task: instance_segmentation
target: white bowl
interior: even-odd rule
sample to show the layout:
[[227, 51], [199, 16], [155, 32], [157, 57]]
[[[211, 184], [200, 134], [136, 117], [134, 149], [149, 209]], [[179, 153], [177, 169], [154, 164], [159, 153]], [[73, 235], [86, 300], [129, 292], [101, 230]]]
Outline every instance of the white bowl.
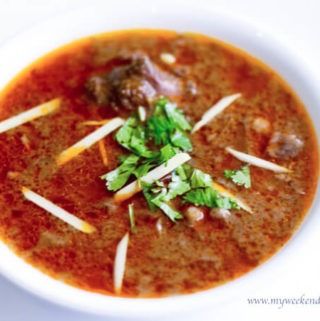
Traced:
[[[241, 48], [262, 60], [282, 75], [298, 94], [307, 107], [312, 119], [320, 119], [320, 111], [317, 107], [319, 100], [319, 88], [315, 87], [317, 81], [303, 61], [295, 56], [289, 49], [255, 25], [253, 25], [238, 17], [233, 17], [225, 13], [215, 11], [208, 3], [202, 4], [197, 1], [185, 2], [165, 0], [155, 2], [147, 1], [117, 0], [119, 1], [107, 1], [99, 5], [83, 8], [52, 19], [12, 39], [0, 48], [1, 71], [0, 76], [0, 88], [6, 85], [18, 72], [37, 58], [57, 47], [87, 35], [119, 29], [142, 28], [159, 28], [198, 32], [218, 38]], [[298, 244], [302, 243], [308, 234], [314, 228], [315, 214], [319, 209], [319, 191], [315, 202], [302, 227], [291, 241], [282, 250], [266, 263], [242, 277], [217, 288], [193, 294], [157, 299], [131, 299], [106, 296], [81, 290], [52, 279], [26, 263], [0, 242], [0, 269], [4, 276], [38, 296], [68, 307], [88, 312], [116, 317], [137, 318], [151, 318], [167, 314], [172, 315], [179, 312], [214, 305], [244, 294], [254, 287], [266, 285], [279, 274], [279, 266], [285, 269], [290, 261], [290, 257], [295, 254]], [[320, 131], [320, 122], [315, 123], [318, 138]]]

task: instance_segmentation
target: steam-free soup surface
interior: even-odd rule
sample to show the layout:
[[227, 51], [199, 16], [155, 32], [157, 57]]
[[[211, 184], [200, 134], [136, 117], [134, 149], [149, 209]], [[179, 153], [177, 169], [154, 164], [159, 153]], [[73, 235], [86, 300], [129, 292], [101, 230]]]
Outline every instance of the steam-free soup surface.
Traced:
[[[120, 240], [130, 230], [128, 204], [133, 204], [136, 229], [130, 235], [125, 272], [121, 296], [160, 296], [193, 292], [213, 287], [237, 277], [251, 270], [275, 253], [290, 237], [301, 222], [313, 198], [317, 179], [317, 149], [314, 132], [304, 107], [289, 88], [272, 70], [238, 50], [202, 36], [160, 31], [130, 31], [91, 37], [62, 48], [39, 60], [19, 75], [0, 96], [0, 118], [5, 119], [56, 97], [61, 97], [61, 108], [56, 112], [0, 134], [0, 236], [23, 259], [55, 278], [84, 289], [114, 295], [113, 273], [116, 248]], [[174, 223], [160, 210], [150, 211], [143, 193], [138, 193], [123, 203], [114, 202], [114, 192], [108, 190], [100, 176], [119, 166], [119, 156], [128, 153], [115, 141], [114, 133], [103, 139], [107, 154], [107, 162], [102, 161], [98, 143], [60, 167], [56, 164], [57, 155], [97, 128], [84, 125], [83, 121], [108, 119], [117, 116], [127, 118], [134, 113], [139, 105], [144, 105], [148, 113], [152, 108], [151, 101], [165, 95], [183, 110], [189, 122], [195, 124], [210, 107], [221, 98], [234, 93], [242, 93], [241, 97], [198, 131], [190, 136], [193, 146], [190, 164], [208, 174], [218, 183], [243, 200], [251, 207], [252, 214], [240, 209], [211, 208], [180, 202], [175, 204], [184, 217]], [[240, 186], [224, 176], [224, 169], [240, 169], [245, 164], [225, 151], [228, 146], [248, 154], [273, 162], [290, 169], [291, 173], [278, 173], [250, 165], [251, 189]], [[20, 186], [26, 186], [95, 227], [96, 231], [90, 234], [82, 233], [24, 198]]]

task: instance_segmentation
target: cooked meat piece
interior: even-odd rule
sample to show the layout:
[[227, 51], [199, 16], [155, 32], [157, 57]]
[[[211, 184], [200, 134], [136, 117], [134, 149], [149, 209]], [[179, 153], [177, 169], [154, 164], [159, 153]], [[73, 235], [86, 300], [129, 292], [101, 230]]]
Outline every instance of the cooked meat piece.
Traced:
[[109, 105], [115, 109], [124, 108], [128, 110], [132, 110], [138, 107], [139, 105], [148, 106], [153, 98], [157, 95], [178, 96], [181, 91], [181, 84], [179, 79], [165, 71], [161, 70], [159, 67], [152, 63], [150, 59], [146, 56], [141, 54], [135, 54], [128, 59], [125, 64], [114, 68], [105, 75], [91, 77], [87, 83], [87, 89], [99, 105]]
[[297, 156], [301, 150], [304, 144], [303, 141], [293, 134], [287, 135], [289, 134], [283, 134], [281, 133], [278, 132], [274, 133], [271, 139], [267, 148], [267, 151], [271, 157], [286, 159], [288, 158]]
[[140, 105], [144, 106], [148, 106], [151, 99], [155, 97], [157, 92], [153, 86], [146, 80], [141, 77], [136, 76], [132, 76], [131, 78], [125, 79], [118, 85], [114, 98], [117, 106], [121, 106], [126, 109], [131, 110], [136, 108]]
[[175, 96], [179, 94], [181, 90], [181, 84], [179, 79], [173, 75], [161, 69], [157, 66], [146, 56], [138, 53], [133, 56], [131, 60], [131, 65], [128, 66], [128, 74], [132, 76], [134, 75], [142, 77], [149, 82], [156, 89], [158, 93], [165, 95], [171, 96]]
[[99, 76], [92, 76], [87, 82], [86, 86], [88, 90], [91, 94], [96, 100], [96, 102], [100, 105], [104, 105], [108, 102], [109, 92], [109, 88], [107, 84], [107, 80], [103, 77]]

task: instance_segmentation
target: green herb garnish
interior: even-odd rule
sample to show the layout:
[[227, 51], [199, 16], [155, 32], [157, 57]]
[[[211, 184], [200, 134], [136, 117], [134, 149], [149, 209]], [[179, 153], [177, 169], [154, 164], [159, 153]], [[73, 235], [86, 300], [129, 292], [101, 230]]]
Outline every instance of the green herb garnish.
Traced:
[[186, 119], [181, 109], [177, 108], [177, 106], [167, 100], [160, 103], [163, 107], [169, 120], [175, 125], [175, 127], [185, 131], [189, 131], [191, 130], [191, 126], [187, 120]]
[[[125, 185], [130, 178], [137, 178], [142, 187], [143, 194], [151, 210], [161, 209], [168, 218], [174, 222], [184, 217], [174, 208], [172, 200], [179, 198], [184, 202], [190, 203], [198, 206], [215, 207], [228, 209], [239, 208], [237, 204], [233, 199], [221, 196], [212, 186], [212, 178], [206, 173], [187, 164], [177, 167], [165, 181], [157, 181], [152, 184], [146, 184], [140, 179], [157, 166], [164, 164], [178, 153], [192, 150], [192, 145], [188, 135], [191, 128], [181, 109], [163, 97], [155, 102], [153, 113], [146, 119], [138, 115], [130, 117], [116, 134], [116, 141], [132, 154], [120, 157], [120, 165], [114, 170], [102, 176], [106, 183], [108, 190], [117, 191]], [[225, 171], [225, 175], [240, 184], [243, 180], [242, 176], [249, 177], [248, 170], [244, 167], [239, 171]], [[129, 216], [131, 229], [135, 228], [133, 207], [129, 204]], [[245, 181], [246, 187], [249, 181]]]
[[166, 188], [163, 188], [159, 194], [151, 199], [151, 201], [155, 206], [159, 208], [174, 222], [179, 219], [181, 219], [183, 218], [182, 214], [176, 211], [171, 207], [170, 207], [168, 203], [171, 198], [169, 196]]
[[188, 151], [192, 150], [191, 140], [188, 137], [186, 132], [191, 130], [191, 126], [188, 122], [180, 109], [174, 104], [170, 102], [165, 98], [162, 98], [157, 101], [155, 105], [155, 109], [153, 115], [147, 120], [147, 124], [148, 134], [154, 141], [156, 145], [165, 145], [170, 144], [179, 148], [183, 151]]
[[171, 158], [177, 154], [177, 152], [174, 147], [171, 146], [173, 145], [168, 144], [166, 145], [160, 149], [160, 162], [166, 162]]
[[105, 180], [106, 180], [106, 183], [108, 190], [112, 191], [116, 191], [118, 190], [125, 185], [129, 178], [136, 168], [136, 165], [139, 159], [139, 157], [133, 154], [131, 154], [122, 160], [122, 164], [118, 167], [112, 171], [100, 177]]
[[212, 181], [211, 176], [205, 173], [198, 169], [194, 169], [190, 178], [190, 180], [192, 188], [207, 187], [211, 187], [212, 185]]
[[248, 165], [246, 165], [237, 170], [225, 170], [224, 172], [224, 176], [229, 179], [230, 179], [236, 184], [240, 186], [244, 186], [246, 188], [250, 188], [251, 186], [251, 181], [250, 170]]
[[235, 201], [232, 200], [232, 199], [220, 196], [219, 193], [212, 188], [208, 187], [204, 188], [199, 188], [193, 189], [187, 193], [185, 194], [183, 198], [186, 202], [191, 203], [197, 206], [205, 206], [211, 208], [237, 209], [239, 208]]
[[154, 152], [151, 151], [147, 146], [147, 140], [145, 128], [139, 121], [136, 117], [130, 117], [120, 129], [116, 135], [116, 139], [118, 143], [127, 149], [139, 156], [147, 158], [151, 158], [155, 156]]
[[182, 195], [187, 192], [191, 189], [190, 183], [184, 180], [177, 172], [173, 172], [171, 181], [168, 185], [168, 194], [167, 198], [172, 199], [178, 196]]

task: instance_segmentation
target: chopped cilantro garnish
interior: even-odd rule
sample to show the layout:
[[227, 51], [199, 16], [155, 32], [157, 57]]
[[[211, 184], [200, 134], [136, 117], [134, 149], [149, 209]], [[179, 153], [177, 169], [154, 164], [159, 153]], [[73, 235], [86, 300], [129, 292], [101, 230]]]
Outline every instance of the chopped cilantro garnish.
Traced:
[[177, 167], [175, 171], [176, 174], [179, 175], [180, 179], [183, 180], [187, 180], [188, 176], [186, 171], [185, 166], [182, 165], [182, 166]]
[[148, 149], [148, 148], [145, 144], [145, 138], [140, 137], [136, 136], [132, 136], [129, 147], [133, 152], [140, 156], [147, 158], [152, 158], [154, 155], [154, 153]]
[[211, 208], [222, 208], [226, 209], [239, 208], [237, 204], [232, 199], [220, 196], [217, 191], [216, 191], [211, 187], [207, 187], [205, 188], [199, 188], [193, 189], [184, 195], [183, 198], [186, 202], [191, 203], [197, 206], [205, 206]]
[[150, 186], [144, 184], [142, 191], [145, 198], [148, 204], [148, 206], [151, 211], [155, 211], [157, 207], [156, 206], [152, 201], [152, 200], [155, 196], [154, 193], [160, 191], [160, 189], [159, 189], [156, 191], [152, 191]]
[[144, 195], [149, 205], [150, 209], [154, 210], [157, 207], [163, 210], [168, 217], [172, 220], [175, 221], [180, 218], [180, 213], [171, 208], [167, 203], [178, 196], [182, 196], [182, 198], [185, 202], [193, 204], [197, 206], [205, 206], [211, 208], [238, 209], [239, 207], [233, 199], [226, 197], [222, 197], [212, 186], [212, 180], [210, 176], [198, 169], [192, 169], [189, 165], [185, 166], [184, 165], [177, 168], [172, 174], [172, 178], [167, 187], [162, 183], [157, 182], [151, 185], [146, 186], [143, 190]]
[[135, 117], [129, 117], [124, 124], [118, 131], [116, 135], [116, 139], [118, 143], [125, 147], [129, 149], [129, 145], [135, 128], [136, 128], [137, 125], [137, 121]]
[[238, 170], [225, 170], [224, 172], [224, 176], [229, 179], [231, 179], [234, 183], [238, 185], [243, 186], [246, 188], [250, 188], [251, 187], [251, 183], [250, 170], [248, 165], [242, 167]]
[[182, 178], [182, 171], [180, 171], [180, 167], [183, 171], [183, 176], [187, 177], [183, 179], [187, 180], [185, 179], [190, 179], [191, 176], [194, 170], [194, 169], [191, 165], [187, 164], [183, 164], [183, 165], [179, 167], [177, 172], [178, 172], [181, 178]]
[[216, 201], [217, 202], [217, 206], [218, 208], [229, 209], [240, 209], [240, 208], [236, 201], [235, 202], [232, 198], [226, 197], [218, 197]]
[[153, 114], [147, 121], [148, 136], [151, 137], [154, 141], [156, 145], [165, 145], [170, 143], [170, 133], [172, 133], [173, 132], [175, 128], [174, 124], [170, 121], [168, 119], [164, 112], [162, 107], [159, 107], [162, 105], [156, 105], [155, 110]]
[[[192, 147], [191, 143], [184, 130], [190, 130], [191, 127], [180, 110], [165, 98], [161, 98], [155, 102], [155, 108], [153, 114], [148, 119], [146, 124], [141, 122], [138, 117], [134, 116], [128, 118], [124, 125], [117, 131], [115, 138], [119, 144], [133, 153], [128, 158], [120, 159], [121, 165], [117, 168], [101, 178], [106, 179], [108, 189], [112, 191], [118, 190], [127, 182], [131, 175], [140, 178], [153, 168], [167, 161], [180, 151], [190, 150]], [[155, 145], [162, 145], [154, 152], [148, 145], [152, 140]]]
[[160, 162], [166, 162], [171, 158], [177, 154], [175, 149], [169, 144], [166, 145], [160, 149]]
[[183, 114], [182, 110], [178, 108], [177, 107], [176, 105], [172, 103], [167, 100], [167, 101], [164, 105], [164, 107], [166, 114], [168, 118], [174, 125], [182, 130], [188, 131], [191, 130], [191, 126]]
[[170, 136], [170, 140], [173, 145], [180, 148], [181, 150], [186, 151], [191, 151], [192, 149], [192, 145], [190, 140], [186, 134], [186, 133], [180, 130], [176, 129]]
[[163, 97], [161, 97], [158, 99], [157, 100], [155, 103], [156, 108], [164, 108], [169, 101], [168, 98], [161, 96]]
[[172, 199], [179, 195], [180, 195], [187, 190], [180, 185], [178, 188], [178, 184], [174, 186], [170, 185], [166, 188], [163, 182], [157, 181], [152, 185], [144, 184], [143, 189], [143, 193], [148, 203], [150, 210], [154, 210], [157, 208], [161, 209], [170, 219], [174, 222], [179, 219], [183, 218], [182, 214], [173, 209], [168, 203]]
[[211, 187], [212, 183], [212, 179], [211, 179], [210, 175], [207, 174], [198, 169], [194, 169], [190, 179], [192, 188], [207, 187]]
[[211, 208], [212, 207], [217, 207], [216, 205], [217, 193], [213, 188], [207, 187], [205, 188], [199, 188], [193, 189], [184, 195], [183, 199], [188, 202], [193, 204], [197, 206], [206, 206]]
[[137, 177], [135, 178], [140, 178], [147, 174], [153, 166], [152, 160], [149, 160], [142, 162], [142, 164], [138, 165], [134, 170], [132, 173]]
[[118, 167], [112, 171], [102, 176], [101, 177], [101, 178], [106, 180], [106, 183], [108, 190], [115, 191], [119, 189], [124, 186], [135, 169], [137, 163], [139, 159], [139, 157], [133, 154], [131, 154], [123, 160], [122, 164]]
[[118, 131], [116, 137], [117, 142], [127, 149], [131, 151], [141, 157], [150, 158], [154, 157], [154, 153], [147, 147], [146, 142], [147, 144], [147, 139], [144, 126], [140, 124], [136, 117], [130, 117], [125, 123]]
[[[184, 151], [192, 151], [191, 141], [188, 136], [191, 127], [184, 115], [182, 110], [165, 98], [160, 98], [155, 103], [153, 112], [146, 119], [139, 114], [128, 118], [124, 125], [117, 132], [115, 138], [119, 144], [132, 153], [119, 159], [120, 165], [114, 170], [102, 176], [106, 183], [108, 190], [116, 191], [123, 187], [130, 178], [136, 178], [141, 185], [143, 194], [151, 210], [161, 209], [168, 218], [174, 222], [182, 218], [182, 214], [173, 208], [170, 201], [179, 197], [182, 201], [200, 206], [215, 207], [228, 209], [239, 208], [236, 202], [231, 198], [221, 196], [212, 186], [213, 181], [210, 175], [187, 164], [177, 167], [171, 174], [171, 178], [169, 182], [167, 177], [165, 181], [157, 181], [152, 184], [147, 184], [140, 179], [157, 166], [165, 163], [178, 153]], [[224, 174], [238, 184], [250, 188], [250, 177], [249, 168], [246, 166], [237, 171], [226, 170]], [[129, 216], [131, 229], [135, 228], [133, 207], [129, 204]]]
[[174, 172], [173, 171], [172, 178], [172, 179], [168, 186], [168, 194], [167, 199], [172, 199], [179, 195], [182, 195], [187, 192], [191, 189], [190, 184], [182, 179], [179, 175]]
[[183, 218], [182, 214], [176, 211], [166, 203], [164, 202], [160, 202], [157, 205], [174, 223], [175, 221]]
[[154, 205], [158, 207], [174, 222], [179, 219], [182, 219], [183, 217], [180, 213], [176, 211], [171, 207], [167, 203], [169, 200], [167, 196], [167, 189], [165, 188], [163, 188], [159, 194], [153, 198], [152, 197], [151, 201]]
[[160, 98], [155, 104], [155, 110], [152, 116], [148, 119], [147, 123], [148, 133], [151, 138], [153, 138], [156, 145], [163, 145], [170, 144], [179, 148], [183, 151], [190, 151], [192, 147], [191, 143], [185, 131], [190, 131], [191, 127], [182, 112], [175, 104], [171, 103], [165, 98]]
[[154, 141], [155, 145], [170, 145], [178, 148], [182, 151], [190, 151], [192, 147], [191, 143], [185, 131], [190, 131], [191, 127], [180, 109], [174, 104], [170, 102], [165, 98], [162, 98], [156, 101], [154, 112], [148, 119], [146, 124], [137, 117], [135, 116], [130, 117], [116, 134], [116, 138], [117, 142], [127, 149], [139, 156], [146, 158], [153, 158], [157, 156], [157, 153], [152, 151], [148, 146], [150, 139]]

